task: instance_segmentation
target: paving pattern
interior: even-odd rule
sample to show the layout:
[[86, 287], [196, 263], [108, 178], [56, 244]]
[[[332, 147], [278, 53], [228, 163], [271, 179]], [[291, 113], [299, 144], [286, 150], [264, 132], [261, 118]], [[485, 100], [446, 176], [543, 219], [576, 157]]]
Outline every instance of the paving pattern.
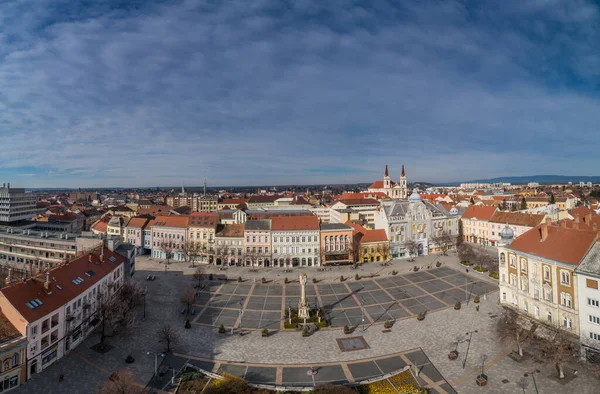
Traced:
[[[431, 362], [422, 349], [413, 349], [407, 351], [369, 359], [351, 362], [281, 366], [227, 362], [216, 362], [182, 354], [171, 355], [169, 361], [172, 365], [182, 366], [188, 364], [210, 372], [221, 373], [229, 373], [243, 378], [250, 383], [277, 386], [300, 387], [310, 387], [325, 383], [340, 384], [357, 383], [368, 380], [378, 378], [384, 375], [400, 371], [408, 365], [419, 370], [417, 379], [422, 387], [430, 389], [431, 394], [452, 394], [456, 393]], [[318, 371], [316, 375], [306, 373], [310, 367]]]
[[[458, 301], [464, 302], [469, 296], [486, 294], [496, 290], [495, 286], [483, 280], [474, 280], [469, 276], [447, 267], [434, 269], [381, 278], [335, 283], [308, 283], [306, 287], [307, 300], [312, 307], [318, 307], [323, 309], [332, 328], [357, 327], [362, 324], [376, 324], [413, 317], [421, 312], [427, 313], [453, 306]], [[276, 330], [283, 329], [284, 309], [297, 307], [300, 295], [299, 283], [278, 284], [272, 283], [233, 283], [211, 282], [200, 291], [196, 300], [195, 309], [199, 311], [198, 315], [193, 319], [193, 323], [211, 326], [239, 327], [241, 322], [243, 329], [263, 329]]]

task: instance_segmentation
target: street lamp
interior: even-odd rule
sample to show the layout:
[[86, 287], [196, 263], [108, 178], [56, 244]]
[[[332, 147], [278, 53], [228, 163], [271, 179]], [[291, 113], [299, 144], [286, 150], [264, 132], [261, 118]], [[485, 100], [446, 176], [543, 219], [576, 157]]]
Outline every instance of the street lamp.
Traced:
[[365, 321], [364, 308], [364, 304], [365, 302], [363, 297], [361, 297], [360, 300], [361, 313], [362, 329], [362, 333], [364, 333], [365, 329]]
[[470, 331], [465, 334], [465, 335], [469, 335], [469, 338], [465, 340], [465, 341], [469, 342], [468, 343], [467, 349], [463, 357], [462, 367], [464, 370], [466, 363], [466, 359], [467, 361], [468, 354], [473, 333], [477, 333], [479, 331], [477, 330], [473, 330], [475, 331]]
[[[468, 284], [470, 283], [474, 283], [472, 282], [473, 281], [469, 282], [469, 278], [468, 276], [464, 279], [466, 280], [465, 293], [465, 302], [468, 306]], [[467, 275], [469, 273], [469, 269], [467, 267], [466, 271]]]
[[158, 353], [150, 351], [147, 351], [147, 355], [153, 354], [155, 357], [154, 378], [155, 376], [156, 378], [157, 374], [158, 362], [157, 362], [159, 354], [161, 357], [165, 357], [165, 354], [163, 353]]
[[243, 310], [243, 300], [240, 300], [239, 303], [240, 307], [239, 311], [240, 319], [240, 336], [244, 335], [243, 334], [242, 324]]
[[535, 378], [535, 374], [538, 373], [540, 373], [540, 370], [538, 369], [535, 370], [524, 374], [524, 377], [528, 377], [530, 374], [532, 377], [533, 381], [536, 392], [536, 394], [540, 394], [539, 393], [536, 382]]

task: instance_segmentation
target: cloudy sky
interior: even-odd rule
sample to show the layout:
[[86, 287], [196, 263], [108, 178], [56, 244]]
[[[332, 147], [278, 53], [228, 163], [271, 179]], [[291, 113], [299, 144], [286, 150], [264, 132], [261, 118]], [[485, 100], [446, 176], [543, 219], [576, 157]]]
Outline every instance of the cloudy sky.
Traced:
[[182, 184], [231, 185], [364, 182], [380, 179], [386, 162], [394, 179], [399, 176], [401, 163], [406, 165], [409, 181], [455, 181], [497, 176], [547, 174], [598, 175], [600, 139], [600, 8], [597, 2], [578, 0], [450, 1], [350, 0], [244, 0], [136, 1], [4, 0], [0, 1], [0, 181], [23, 187], [162, 186]]

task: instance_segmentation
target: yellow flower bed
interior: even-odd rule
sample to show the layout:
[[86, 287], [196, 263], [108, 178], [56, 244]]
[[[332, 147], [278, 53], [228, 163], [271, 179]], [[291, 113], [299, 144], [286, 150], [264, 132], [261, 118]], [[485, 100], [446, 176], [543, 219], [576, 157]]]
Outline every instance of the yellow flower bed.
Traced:
[[358, 389], [361, 394], [397, 394], [398, 392], [404, 394], [424, 394], [428, 391], [422, 389], [409, 370], [407, 370], [386, 379], [364, 385], [358, 386]]

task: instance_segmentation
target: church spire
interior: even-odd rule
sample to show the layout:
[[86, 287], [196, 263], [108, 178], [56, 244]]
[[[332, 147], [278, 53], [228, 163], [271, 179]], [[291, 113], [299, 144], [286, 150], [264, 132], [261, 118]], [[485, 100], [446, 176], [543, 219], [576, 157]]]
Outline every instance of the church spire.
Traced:
[[402, 177], [405, 177], [405, 172], [404, 165], [402, 165], [402, 169], [401, 174]]
[[388, 170], [388, 166], [386, 163], [385, 174], [386, 177], [389, 176]]

